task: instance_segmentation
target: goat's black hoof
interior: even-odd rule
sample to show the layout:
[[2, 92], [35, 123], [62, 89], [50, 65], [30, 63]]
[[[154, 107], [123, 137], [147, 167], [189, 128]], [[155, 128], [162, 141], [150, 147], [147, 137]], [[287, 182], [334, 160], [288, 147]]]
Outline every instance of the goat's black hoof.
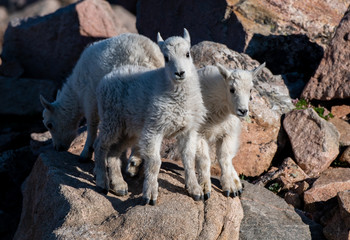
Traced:
[[150, 200], [149, 203], [149, 205], [155, 206], [157, 202], [157, 200]]
[[200, 195], [194, 195], [193, 198], [195, 201], [200, 201], [202, 198], [202, 196]]
[[118, 196], [123, 196], [127, 195], [128, 191], [126, 190], [119, 190], [115, 191], [115, 194]]
[[206, 193], [204, 196], [204, 200], [208, 200], [210, 197], [210, 193]]
[[150, 200], [151, 199], [146, 198], [142, 198], [142, 205], [144, 205], [144, 206], [148, 204], [149, 204]]
[[101, 194], [107, 195], [108, 194], [108, 190], [104, 188], [97, 186], [97, 190], [96, 191]]
[[239, 195], [238, 194], [236, 191], [235, 191], [233, 191], [232, 194], [233, 198]]
[[241, 189], [238, 191], [238, 195], [241, 196], [243, 192], [243, 189]]
[[225, 197], [229, 197], [230, 195], [230, 191], [224, 191], [223, 194]]

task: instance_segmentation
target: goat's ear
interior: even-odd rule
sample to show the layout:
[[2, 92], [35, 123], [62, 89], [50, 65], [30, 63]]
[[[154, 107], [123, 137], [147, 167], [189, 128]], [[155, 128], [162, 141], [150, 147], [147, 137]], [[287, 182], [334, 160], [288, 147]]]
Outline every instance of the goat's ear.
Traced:
[[164, 43], [164, 41], [159, 32], [157, 34], [157, 42], [160, 48]]
[[223, 77], [225, 80], [229, 78], [231, 74], [231, 72], [225, 68], [225, 67], [218, 63], [216, 65], [220, 73]]
[[183, 38], [190, 43], [191, 42], [190, 37], [190, 35], [187, 29], [185, 27], [184, 30], [184, 34]]
[[54, 108], [52, 104], [53, 103], [51, 103], [45, 99], [41, 94], [40, 96], [40, 100], [43, 107], [48, 110], [52, 112], [53, 112]]
[[265, 66], [266, 64], [266, 62], [265, 62], [252, 71], [253, 77], [254, 78], [260, 73]]

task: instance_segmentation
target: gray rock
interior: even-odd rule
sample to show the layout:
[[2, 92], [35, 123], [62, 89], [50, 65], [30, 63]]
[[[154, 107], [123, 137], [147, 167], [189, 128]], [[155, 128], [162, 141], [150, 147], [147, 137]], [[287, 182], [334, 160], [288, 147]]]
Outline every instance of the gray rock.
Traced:
[[128, 31], [120, 21], [116, 17], [108, 2], [100, 0], [85, 0], [70, 5], [66, 7], [62, 8], [51, 14], [41, 17], [12, 21], [9, 25], [5, 33], [3, 48], [1, 55], [2, 63], [0, 67], [0, 73], [5, 76], [12, 77], [24, 77], [55, 80], [62, 81], [69, 75], [84, 48], [89, 44], [95, 41], [105, 38], [114, 36]]
[[225, 198], [217, 188], [213, 189], [211, 198], [205, 202], [196, 202], [187, 195], [184, 185], [183, 170], [173, 163], [163, 163], [159, 176], [159, 194], [157, 206], [141, 206], [142, 186], [143, 178], [127, 180], [129, 185], [129, 195], [124, 197], [116, 197], [110, 193], [106, 196], [97, 192], [92, 173], [94, 164], [80, 164], [77, 156], [70, 153], [58, 153], [54, 151], [48, 151], [41, 154], [28, 178], [23, 186], [23, 209], [20, 223], [14, 239], [129, 239], [237, 239], [241, 220], [243, 216], [242, 208], [238, 198]]
[[324, 239], [321, 226], [304, 216], [302, 212], [287, 204], [284, 200], [268, 190], [262, 187], [244, 182], [245, 188], [241, 200], [244, 213], [244, 217], [241, 224], [240, 233], [240, 240], [279, 240], [281, 239], [286, 240], [304, 240], [317, 239], [319, 240]]

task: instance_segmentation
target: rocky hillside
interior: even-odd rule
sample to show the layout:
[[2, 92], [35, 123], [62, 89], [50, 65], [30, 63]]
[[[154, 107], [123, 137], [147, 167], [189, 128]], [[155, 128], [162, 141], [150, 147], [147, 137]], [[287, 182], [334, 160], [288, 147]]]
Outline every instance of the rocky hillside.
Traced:
[[[188, 1], [118, 0], [107, 2], [103, 0], [85, 0], [78, 2], [67, 0], [0, 0], [0, 183], [0, 239], [224, 239], [349, 239], [350, 235], [350, 59], [349, 55], [350, 13], [349, 3], [343, 0], [281, 1], [277, 0], [247, 1]], [[197, 68], [218, 63], [231, 68], [252, 69], [266, 61], [266, 66], [255, 81], [251, 96], [249, 117], [242, 121], [241, 145], [238, 154], [232, 161], [246, 187], [241, 197], [227, 198], [222, 195], [219, 181], [220, 169], [212, 147], [212, 197], [205, 202], [194, 202], [185, 192], [183, 167], [176, 151], [176, 144], [172, 138], [164, 141], [162, 149], [163, 162], [159, 177], [159, 197], [157, 206], [141, 206], [143, 174], [133, 178], [125, 176], [130, 191], [126, 197], [118, 197], [110, 193], [106, 196], [96, 192], [93, 171], [93, 162], [82, 164], [78, 160], [86, 135], [83, 122], [78, 136], [67, 153], [59, 153], [53, 150], [50, 135], [42, 125], [40, 93], [51, 101], [73, 68], [83, 49], [92, 42], [127, 32], [138, 32], [154, 40], [158, 31], [165, 37], [181, 34], [184, 26], [189, 30], [193, 44], [191, 52]]]

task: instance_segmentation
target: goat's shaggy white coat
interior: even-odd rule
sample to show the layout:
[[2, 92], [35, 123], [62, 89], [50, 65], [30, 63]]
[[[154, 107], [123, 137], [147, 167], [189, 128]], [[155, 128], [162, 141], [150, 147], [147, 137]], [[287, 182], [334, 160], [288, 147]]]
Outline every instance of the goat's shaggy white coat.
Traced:
[[[203, 191], [198, 183], [195, 173], [195, 157], [197, 138], [197, 131], [204, 120], [206, 112], [202, 99], [198, 76], [190, 55], [190, 38], [186, 29], [183, 37], [171, 37], [164, 41], [158, 34], [158, 42], [165, 59], [165, 68], [149, 71], [145, 68], [137, 66], [128, 66], [120, 67], [104, 77], [98, 87], [97, 93], [98, 109], [100, 117], [99, 134], [95, 143], [95, 158], [96, 184], [104, 191], [110, 189], [121, 196], [127, 193], [127, 185], [121, 174], [120, 165], [120, 155], [128, 147], [137, 145], [141, 156], [145, 161], [146, 170], [143, 191], [143, 197], [146, 203], [155, 204], [158, 194], [158, 178], [161, 162], [160, 151], [162, 138], [176, 136], [178, 140], [185, 171], [185, 184], [189, 193], [195, 200], [199, 200], [203, 195]], [[107, 164], [111, 172], [107, 173]]]
[[[242, 192], [242, 185], [238, 175], [233, 166], [232, 161], [238, 150], [240, 142], [239, 139], [241, 131], [241, 123], [239, 117], [245, 117], [248, 113], [249, 109], [248, 104], [249, 104], [250, 92], [253, 86], [253, 80], [266, 64], [262, 64], [253, 71], [241, 70], [237, 69], [229, 70], [220, 65], [216, 67], [212, 66], [205, 67], [198, 70], [200, 81], [203, 100], [208, 113], [199, 130], [196, 157], [196, 163], [199, 179], [199, 181], [206, 193], [210, 192], [210, 186], [204, 185], [209, 183], [201, 179], [207, 179], [210, 168], [209, 144], [216, 144], [216, 155], [221, 168], [221, 183], [224, 195], [228, 196], [230, 195], [235, 196]], [[137, 173], [141, 160], [136, 156], [129, 159], [127, 171], [133, 175]]]
[[120, 66], [130, 64], [144, 66], [153, 69], [164, 66], [164, 59], [157, 44], [142, 35], [128, 33], [94, 43], [85, 49], [81, 55], [72, 73], [67, 79], [56, 99], [53, 103], [48, 102], [44, 97], [40, 96], [41, 102], [44, 107], [43, 116], [43, 122], [50, 132], [52, 136], [54, 146], [56, 150], [67, 150], [76, 136], [79, 123], [84, 116], [87, 121], [87, 126], [88, 136], [83, 150], [80, 156], [84, 159], [89, 159], [92, 157], [93, 149], [92, 147], [96, 136], [99, 119], [98, 117], [96, 97], [95, 92], [98, 84], [102, 78], [114, 68]]

